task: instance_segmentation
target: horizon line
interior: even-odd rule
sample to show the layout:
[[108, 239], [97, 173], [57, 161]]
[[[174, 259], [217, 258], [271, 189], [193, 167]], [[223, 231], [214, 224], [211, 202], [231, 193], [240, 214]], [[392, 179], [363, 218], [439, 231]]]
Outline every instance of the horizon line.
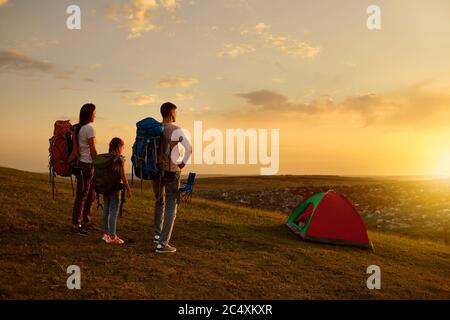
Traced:
[[[304, 173], [282, 173], [271, 175], [250, 174], [246, 173], [240, 174], [210, 173], [197, 173], [197, 176], [212, 177], [274, 177], [281, 176], [316, 177], [336, 177], [359, 178], [404, 178], [435, 179], [450, 179], [450, 175], [426, 175], [414, 174], [408, 175], [404, 174], [392, 175], [384, 175], [362, 174], [351, 174], [347, 175], [343, 174], [326, 174]], [[48, 171], [34, 171], [21, 169], [12, 167], [0, 166], [0, 168], [10, 169], [15, 170], [32, 173], [43, 174], [48, 174]], [[126, 176], [127, 175], [131, 176], [131, 172], [126, 172]], [[182, 175], [186, 175], [190, 172], [186, 171], [186, 173], [182, 173]]]

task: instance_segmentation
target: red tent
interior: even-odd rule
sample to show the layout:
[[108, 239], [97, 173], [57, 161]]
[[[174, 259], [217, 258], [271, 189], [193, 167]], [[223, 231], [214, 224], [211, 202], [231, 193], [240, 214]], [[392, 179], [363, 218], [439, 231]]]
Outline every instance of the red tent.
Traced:
[[347, 198], [332, 191], [318, 193], [309, 198], [299, 206], [294, 209], [286, 224], [288, 228], [301, 237], [307, 240], [337, 244], [360, 246], [367, 248], [372, 248], [372, 245], [368, 237], [366, 225], [354, 206]]

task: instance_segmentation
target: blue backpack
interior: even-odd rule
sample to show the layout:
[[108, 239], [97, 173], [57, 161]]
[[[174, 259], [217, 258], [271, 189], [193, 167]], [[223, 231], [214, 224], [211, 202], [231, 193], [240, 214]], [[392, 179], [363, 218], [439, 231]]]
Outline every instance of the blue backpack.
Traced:
[[158, 160], [160, 151], [161, 139], [164, 129], [164, 125], [153, 118], [145, 118], [137, 123], [137, 133], [135, 142], [133, 148], [131, 160], [132, 162], [132, 182], [134, 175], [141, 179], [141, 185], [143, 180], [154, 180], [159, 179], [161, 172], [161, 166]]

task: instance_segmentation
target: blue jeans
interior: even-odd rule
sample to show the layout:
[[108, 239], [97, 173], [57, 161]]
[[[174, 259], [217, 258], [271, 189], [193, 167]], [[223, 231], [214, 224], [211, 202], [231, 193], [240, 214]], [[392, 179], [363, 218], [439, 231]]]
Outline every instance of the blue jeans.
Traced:
[[119, 208], [119, 197], [120, 191], [118, 191], [108, 195], [104, 195], [103, 221], [104, 231], [111, 235], [116, 235], [116, 220]]
[[180, 175], [178, 172], [173, 180], [164, 178], [162, 179], [161, 188], [159, 188], [159, 180], [153, 180], [153, 186], [155, 197], [154, 219], [155, 227], [155, 235], [160, 236], [159, 243], [164, 246], [169, 243], [172, 233], [177, 211], [178, 197], [178, 192], [180, 185]]

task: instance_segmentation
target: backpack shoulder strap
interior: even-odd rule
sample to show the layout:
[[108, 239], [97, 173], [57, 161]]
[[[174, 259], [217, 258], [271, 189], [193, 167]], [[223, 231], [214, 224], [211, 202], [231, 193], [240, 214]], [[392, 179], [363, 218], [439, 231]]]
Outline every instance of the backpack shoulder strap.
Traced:
[[[167, 153], [167, 150], [170, 149], [170, 143], [168, 142], [163, 130], [163, 132], [160, 136], [160, 145], [159, 152], [158, 161], [161, 165], [162, 172], [163, 171], [167, 168], [165, 168], [165, 164], [166, 162], [164, 161], [165, 153]], [[168, 157], [170, 161], [170, 151]]]
[[77, 129], [78, 125], [73, 125], [72, 127], [71, 125], [72, 139], [72, 151], [68, 159], [69, 163], [73, 161], [78, 158], [79, 147], [78, 143], [77, 134]]

